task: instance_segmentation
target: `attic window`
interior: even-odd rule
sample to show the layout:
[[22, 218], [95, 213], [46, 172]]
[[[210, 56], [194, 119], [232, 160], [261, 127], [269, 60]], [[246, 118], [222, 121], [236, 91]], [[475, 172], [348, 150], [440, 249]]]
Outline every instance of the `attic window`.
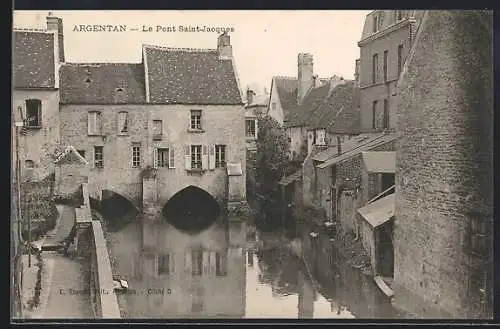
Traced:
[[121, 92], [124, 90], [120, 87], [119, 87], [117, 88], [116, 89], [117, 92]]
[[86, 83], [91, 83], [91, 80], [88, 76], [85, 80]]

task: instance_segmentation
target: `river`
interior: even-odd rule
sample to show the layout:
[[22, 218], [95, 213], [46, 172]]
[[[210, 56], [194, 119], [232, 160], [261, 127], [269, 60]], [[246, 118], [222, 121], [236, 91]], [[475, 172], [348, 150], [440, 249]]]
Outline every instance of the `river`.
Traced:
[[326, 235], [312, 236], [306, 230], [300, 238], [288, 238], [280, 231], [263, 233], [250, 224], [236, 218], [229, 220], [221, 217], [208, 228], [194, 234], [181, 231], [163, 219], [148, 219], [132, 221], [117, 232], [110, 233], [111, 253], [116, 260], [116, 274], [128, 281], [129, 291], [118, 296], [124, 318], [370, 318], [398, 318], [389, 301], [379, 290], [371, 278], [348, 266], [341, 265], [331, 243]]

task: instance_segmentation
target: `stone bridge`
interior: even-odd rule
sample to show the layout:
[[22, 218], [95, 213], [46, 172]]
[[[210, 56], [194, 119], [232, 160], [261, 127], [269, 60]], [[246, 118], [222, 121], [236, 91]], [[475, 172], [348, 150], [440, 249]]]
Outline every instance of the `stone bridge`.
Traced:
[[88, 193], [91, 204], [98, 203], [117, 195], [127, 200], [137, 210], [146, 214], [158, 215], [173, 197], [187, 190], [194, 193], [192, 198], [193, 206], [197, 205], [198, 196], [204, 199], [209, 198], [215, 200], [222, 210], [246, 209], [246, 180], [245, 173], [239, 164], [227, 164], [227, 168], [197, 172], [190, 172], [180, 168], [173, 170], [165, 170], [157, 169], [147, 174], [138, 170], [136, 174], [125, 173], [118, 170], [89, 168], [88, 162], [80, 156], [74, 148], [69, 147], [56, 163], [56, 194], [70, 194], [83, 183], [88, 189]]

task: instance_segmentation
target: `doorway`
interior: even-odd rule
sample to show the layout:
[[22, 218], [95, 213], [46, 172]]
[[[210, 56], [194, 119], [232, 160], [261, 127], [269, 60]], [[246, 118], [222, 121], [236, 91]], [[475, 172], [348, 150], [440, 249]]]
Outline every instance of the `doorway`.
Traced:
[[376, 238], [376, 275], [384, 277], [392, 278], [394, 273], [394, 258], [393, 235], [393, 217], [391, 219], [377, 228]]

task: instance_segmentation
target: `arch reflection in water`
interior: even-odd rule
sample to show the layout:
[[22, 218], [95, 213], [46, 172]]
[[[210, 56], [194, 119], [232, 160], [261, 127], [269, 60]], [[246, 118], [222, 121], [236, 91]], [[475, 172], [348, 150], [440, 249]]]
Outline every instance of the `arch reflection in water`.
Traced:
[[180, 191], [170, 198], [164, 206], [162, 212], [163, 216], [178, 229], [191, 232], [196, 232], [208, 228], [217, 218], [220, 215], [221, 211], [219, 204], [209, 193], [195, 186], [188, 186]]
[[[210, 227], [196, 234], [181, 231], [168, 222], [145, 220], [142, 225], [131, 225], [120, 232], [114, 233], [113, 239], [116, 243], [113, 247], [113, 253], [118, 259], [118, 270], [129, 282], [130, 292], [117, 296], [127, 318], [239, 318], [244, 316], [245, 303], [245, 257], [241, 251], [244, 241], [232, 241], [232, 237], [241, 235], [231, 233], [233, 225], [219, 217]], [[244, 229], [244, 224], [236, 225], [237, 230]]]

